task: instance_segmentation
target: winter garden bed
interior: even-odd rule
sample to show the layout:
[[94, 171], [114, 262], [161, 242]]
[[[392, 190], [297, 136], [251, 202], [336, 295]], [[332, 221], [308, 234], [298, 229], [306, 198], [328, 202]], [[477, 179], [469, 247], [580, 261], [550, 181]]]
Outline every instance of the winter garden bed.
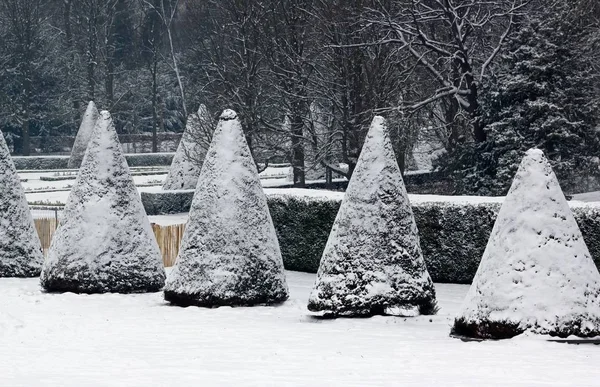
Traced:
[[[423, 252], [431, 277], [435, 282], [456, 283], [470, 283], [476, 272], [503, 198], [424, 196], [412, 195], [411, 199], [416, 220], [420, 235]], [[313, 190], [272, 190], [266, 189], [269, 207], [277, 233], [285, 265], [288, 270], [316, 272], [323, 250], [344, 193]], [[188, 211], [193, 195], [193, 191], [167, 191], [163, 192], [142, 192], [142, 201], [149, 215], [175, 214]], [[600, 206], [571, 202], [571, 207], [590, 251], [597, 265], [600, 266], [600, 241], [597, 237], [600, 233]]]

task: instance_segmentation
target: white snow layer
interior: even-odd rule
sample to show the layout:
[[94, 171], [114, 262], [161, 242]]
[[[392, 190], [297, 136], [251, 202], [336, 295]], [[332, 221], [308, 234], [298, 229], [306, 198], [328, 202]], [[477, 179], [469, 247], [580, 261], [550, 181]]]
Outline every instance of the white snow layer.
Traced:
[[435, 302], [435, 292], [422, 255], [417, 228], [408, 197], [387, 131], [385, 120], [381, 117], [375, 117], [368, 133], [354, 172], [334, 223], [322, 257], [315, 286], [309, 301], [309, 309], [339, 315], [363, 315], [389, 313], [409, 307], [418, 307], [424, 313], [432, 313]]
[[410, 318], [389, 317], [325, 320], [310, 317], [305, 305], [315, 278], [314, 274], [286, 272], [290, 287], [290, 300], [276, 307], [230, 308], [174, 308], [163, 302], [162, 293], [124, 295], [118, 294], [83, 295], [41, 293], [37, 279], [0, 279], [0, 385], [10, 387], [100, 387], [275, 386], [474, 386], [564, 387], [597, 385], [600, 378], [600, 352], [598, 346], [558, 344], [530, 337], [495, 342], [464, 342], [448, 337], [450, 325], [468, 289], [466, 285], [436, 284], [440, 312], [436, 315]]
[[90, 101], [84, 114], [78, 131], [75, 139], [70, 158], [68, 162], [68, 167], [76, 169], [80, 167], [97, 120], [99, 116], [99, 113], [94, 102]]
[[201, 164], [205, 154], [206, 150], [199, 141], [201, 135], [200, 131], [208, 125], [210, 125], [211, 119], [207, 108], [202, 104], [196, 114], [191, 114], [188, 118], [186, 127], [172, 162], [170, 170], [163, 186], [163, 190], [172, 190], [195, 189], [201, 169]]
[[3, 135], [0, 131], [0, 277], [29, 277], [39, 275], [44, 258], [43, 258], [41, 245], [25, 196], [19, 177], [16, 171]]
[[[165, 277], [161, 254], [120, 146], [110, 113], [103, 111], [98, 119], [75, 184], [69, 195], [59, 228], [54, 235], [47, 258], [44, 264], [41, 277], [42, 283], [46, 289], [81, 292], [122, 292], [150, 290], [156, 291], [162, 287]], [[57, 283], [72, 284], [63, 290]]]
[[283, 301], [287, 298], [287, 288], [280, 249], [258, 174], [239, 121], [234, 111], [226, 110], [222, 114], [204, 163], [192, 203], [188, 222], [175, 266], [165, 285], [165, 296], [172, 301], [169, 295], [186, 298], [189, 303], [206, 306], [213, 305], [267, 303]]
[[562, 332], [580, 324], [579, 330], [583, 335], [600, 331], [600, 276], [584, 242], [580, 231], [550, 165], [540, 150], [530, 150], [523, 159], [507, 197], [499, 213], [480, 265], [458, 317], [467, 324], [504, 323], [518, 325], [521, 330], [539, 333]]

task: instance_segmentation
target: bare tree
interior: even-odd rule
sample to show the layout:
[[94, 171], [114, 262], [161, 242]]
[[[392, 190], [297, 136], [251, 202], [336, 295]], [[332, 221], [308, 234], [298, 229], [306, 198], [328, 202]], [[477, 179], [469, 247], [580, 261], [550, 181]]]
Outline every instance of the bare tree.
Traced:
[[31, 151], [30, 142], [30, 126], [32, 115], [32, 104], [34, 97], [34, 78], [43, 56], [41, 35], [46, 17], [43, 13], [44, 1], [40, 0], [1, 0], [0, 5], [0, 13], [5, 21], [7, 26], [4, 37], [8, 44], [8, 54], [3, 67], [8, 67], [10, 72], [14, 77], [18, 89], [17, 100], [12, 102], [12, 115], [21, 126], [22, 154], [29, 155]]
[[437, 104], [443, 108], [443, 116], [441, 120], [450, 128], [448, 134], [450, 147], [462, 140], [459, 120], [462, 116], [472, 126], [472, 138], [477, 142], [486, 141], [486, 133], [479, 117], [480, 95], [482, 83], [492, 63], [502, 49], [506, 39], [513, 29], [515, 22], [530, 0], [402, 0], [390, 6], [381, 5], [371, 9], [366, 18], [367, 23], [378, 26], [388, 32], [377, 43], [386, 43], [408, 52], [412, 58], [414, 71], [421, 70], [438, 85], [434, 91], [423, 93], [417, 98], [401, 100], [401, 108], [409, 113]]

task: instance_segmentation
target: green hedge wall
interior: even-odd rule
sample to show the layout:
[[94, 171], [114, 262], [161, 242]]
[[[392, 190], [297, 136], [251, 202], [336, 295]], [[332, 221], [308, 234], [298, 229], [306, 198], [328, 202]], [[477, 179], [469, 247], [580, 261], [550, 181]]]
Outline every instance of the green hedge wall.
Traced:
[[[459, 283], [470, 283], [478, 267], [501, 204], [494, 202], [453, 203], [449, 202], [414, 202], [413, 209], [420, 236], [422, 250], [430, 273], [434, 282]], [[341, 202], [341, 193], [330, 198], [290, 195], [267, 194], [268, 204], [280, 244], [285, 266], [289, 270], [308, 272], [317, 272], [320, 259]], [[142, 193], [142, 200], [148, 213], [153, 215], [188, 211], [194, 191], [173, 191], [158, 193]], [[574, 215], [580, 227], [591, 254], [598, 267], [600, 264], [600, 207], [572, 205]]]
[[[13, 156], [13, 161], [17, 170], [53, 170], [68, 169], [68, 164], [69, 156]], [[146, 153], [144, 154], [126, 154], [125, 157], [130, 167], [159, 166], [170, 166], [175, 153]]]

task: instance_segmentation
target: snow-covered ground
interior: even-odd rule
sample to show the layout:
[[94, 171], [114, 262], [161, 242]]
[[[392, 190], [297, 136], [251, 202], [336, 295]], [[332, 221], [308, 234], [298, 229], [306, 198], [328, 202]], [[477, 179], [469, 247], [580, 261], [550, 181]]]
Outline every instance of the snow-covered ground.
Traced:
[[[76, 170], [56, 172], [50, 171], [20, 171], [19, 175], [22, 180], [27, 180], [22, 182], [29, 203], [44, 204], [63, 204], [66, 202], [70, 189], [75, 182]], [[140, 192], [155, 192], [160, 191], [166, 177], [167, 167], [142, 167], [138, 168], [131, 168], [134, 181]], [[289, 183], [287, 176], [289, 168], [285, 167], [269, 167], [260, 174], [262, 184], [266, 187], [280, 186]], [[41, 180], [42, 177], [51, 177], [64, 176], [66, 175], [74, 178], [69, 180], [47, 181]], [[158, 174], [152, 174], [144, 176], [135, 176], [136, 173], [143, 172], [147, 172], [150, 170], [156, 170]]]
[[600, 380], [600, 348], [592, 345], [575, 345], [547, 342], [544, 338], [528, 337], [496, 342], [464, 342], [448, 337], [451, 323], [469, 287], [462, 285], [436, 284], [440, 309], [439, 315], [413, 318], [377, 317], [365, 319], [320, 320], [309, 316], [305, 306], [315, 277], [311, 274], [287, 272], [291, 299], [279, 307], [227, 308], [210, 309], [172, 307], [163, 302], [162, 293], [131, 295], [101, 295], [45, 294], [40, 291], [38, 279], [0, 279], [0, 386], [199, 386], [227, 385], [244, 386], [368, 386], [372, 385], [457, 386], [593, 386]]

